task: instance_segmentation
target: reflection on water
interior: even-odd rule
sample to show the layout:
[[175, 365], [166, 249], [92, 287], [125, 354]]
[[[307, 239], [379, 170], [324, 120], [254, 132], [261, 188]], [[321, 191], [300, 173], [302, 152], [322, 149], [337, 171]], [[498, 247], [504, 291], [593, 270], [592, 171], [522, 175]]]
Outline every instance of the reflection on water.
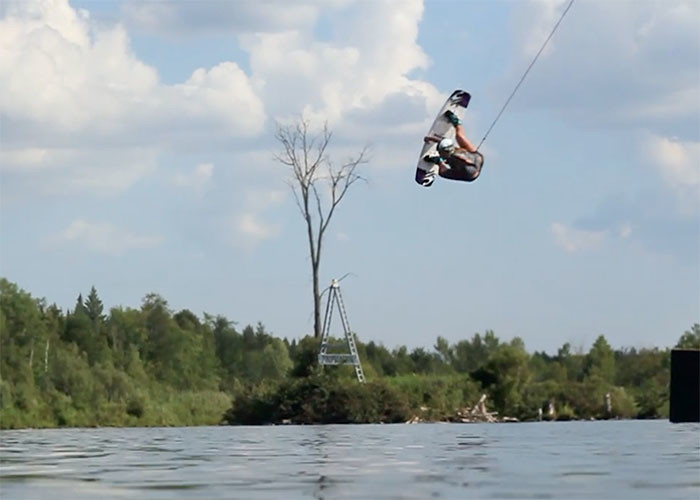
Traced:
[[510, 424], [429, 424], [405, 425], [316, 426], [26, 430], [0, 432], [0, 496], [3, 500], [35, 498], [68, 499], [98, 498], [185, 499], [243, 498], [248, 499], [306, 498], [327, 499], [525, 498], [700, 499], [700, 426], [693, 424], [670, 424], [664, 421], [626, 421]]

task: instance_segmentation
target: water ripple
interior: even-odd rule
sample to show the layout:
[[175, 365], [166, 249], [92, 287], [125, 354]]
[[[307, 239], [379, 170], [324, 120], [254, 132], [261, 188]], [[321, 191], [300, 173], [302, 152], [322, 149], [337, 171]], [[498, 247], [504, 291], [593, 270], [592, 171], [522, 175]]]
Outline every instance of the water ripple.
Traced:
[[620, 499], [700, 498], [700, 426], [675, 426], [663, 421], [641, 422], [586, 422], [497, 425], [492, 424], [238, 427], [123, 429], [77, 429], [6, 431], [0, 433], [0, 475], [2, 499], [47, 498], [61, 500], [141, 498], [147, 500], [171, 498], [194, 499], [244, 498], [253, 500], [284, 498], [348, 499], [505, 498], [609, 498], [612, 491]]

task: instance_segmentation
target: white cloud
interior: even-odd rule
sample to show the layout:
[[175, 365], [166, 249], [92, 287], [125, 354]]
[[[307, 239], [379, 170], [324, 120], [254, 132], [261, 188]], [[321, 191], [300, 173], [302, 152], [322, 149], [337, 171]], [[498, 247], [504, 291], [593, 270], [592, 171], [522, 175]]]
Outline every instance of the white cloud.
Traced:
[[280, 204], [286, 197], [287, 193], [279, 189], [250, 189], [246, 191], [244, 198], [246, 207], [257, 212], [263, 211]]
[[[113, 191], [128, 187], [152, 170], [163, 151], [231, 148], [232, 139], [252, 140], [264, 130], [266, 109], [281, 121], [303, 114], [318, 125], [327, 119], [347, 148], [358, 150], [351, 142], [381, 141], [388, 165], [415, 161], [415, 152], [408, 153], [404, 143], [422, 135], [445, 97], [433, 85], [409, 76], [414, 70], [427, 68], [430, 61], [417, 42], [418, 28], [423, 12], [423, 0], [405, 0], [398, 9], [392, 0], [370, 2], [353, 0], [286, 2], [271, 0], [256, 2], [208, 2], [195, 6], [190, 2], [127, 2], [124, 9], [129, 19], [150, 33], [191, 34], [220, 30], [239, 35], [239, 47], [249, 53], [249, 75], [235, 62], [222, 62], [212, 67], [196, 69], [186, 81], [171, 86], [162, 83], [156, 69], [140, 60], [134, 53], [125, 26], [93, 22], [87, 12], [71, 8], [67, 0], [10, 1], [0, 22], [0, 109], [4, 124], [4, 148], [13, 150], [12, 172], [21, 169], [26, 179], [43, 169], [62, 181], [58, 184], [44, 176], [34, 179], [50, 190], [62, 185], [72, 191], [113, 180]], [[138, 157], [136, 150], [149, 150], [153, 155], [133, 166], [121, 161], [119, 170], [130, 175], [117, 175], [111, 155], [116, 150], [124, 161]], [[62, 151], [79, 151], [82, 167], [78, 170]], [[176, 173], [177, 182], [188, 182]]]
[[263, 219], [263, 215], [274, 207], [282, 203], [286, 197], [284, 191], [265, 189], [248, 189], [244, 195], [241, 209], [232, 218], [232, 236], [231, 243], [235, 246], [250, 251], [263, 241], [276, 237], [280, 232], [281, 228], [279, 224], [268, 222]]
[[[247, 76], [235, 62], [222, 62], [208, 71], [202, 68], [195, 70], [190, 78], [185, 83], [166, 88], [168, 99], [160, 102], [163, 110], [168, 109], [173, 120], [180, 121], [189, 129], [194, 125], [209, 127], [216, 126], [223, 127], [229, 134], [241, 137], [251, 137], [262, 131], [265, 119], [263, 104], [254, 91]], [[183, 113], [182, 117], [177, 115]]]
[[65, 242], [75, 242], [83, 246], [89, 251], [114, 256], [119, 256], [130, 250], [152, 248], [158, 246], [163, 240], [158, 236], [137, 235], [116, 227], [110, 223], [102, 222], [89, 222], [83, 219], [76, 219], [67, 228], [57, 235], [57, 240]]
[[75, 133], [88, 134], [98, 137], [129, 137], [131, 141], [139, 141], [142, 131], [150, 127], [170, 129], [196, 124], [225, 129], [225, 133], [246, 136], [259, 132], [264, 122], [263, 105], [253, 92], [246, 74], [233, 62], [222, 62], [209, 70], [197, 69], [185, 83], [170, 86], [162, 84], [155, 69], [138, 60], [131, 50], [129, 38], [123, 26], [104, 27], [91, 25], [88, 18], [71, 9], [66, 0], [29, 1], [10, 4], [6, 17], [0, 20], [0, 104], [0, 110], [10, 120], [31, 123], [70, 137]]
[[[639, 0], [634, 2], [576, 2], [571, 9], [521, 89], [514, 106], [535, 106], [555, 110], [565, 118], [597, 127], [622, 124], [633, 125], [680, 134], [697, 134], [700, 87], [700, 40], [697, 21], [700, 17], [700, 4], [695, 0]], [[518, 78], [543, 42], [569, 0], [532, 0], [518, 5], [514, 13], [515, 27], [515, 49], [522, 55], [513, 65], [508, 81]]]
[[156, 2], [145, 2], [138, 0], [126, 0], [122, 9], [128, 22], [138, 28], [151, 33], [160, 33], [177, 36], [216, 32], [221, 33], [234, 33], [279, 31], [291, 27], [310, 26], [317, 20], [321, 6], [330, 6], [344, 4], [346, 0], [311, 0], [297, 0], [293, 2], [286, 0], [245, 0], [233, 2], [220, 1], [203, 4], [199, 2], [183, 2], [175, 0], [164, 0]]
[[17, 171], [28, 170], [34, 167], [39, 168], [45, 164], [50, 152], [48, 149], [40, 148], [31, 148], [27, 148], [10, 150], [5, 148], [0, 149], [0, 166], [5, 172], [14, 170]]
[[309, 30], [293, 29], [272, 33], [258, 33], [240, 36], [242, 47], [249, 52], [253, 82], [277, 118], [283, 120], [300, 113], [316, 121], [328, 120], [333, 123], [350, 111], [373, 109], [391, 96], [397, 95], [420, 99], [423, 110], [417, 119], [422, 120], [439, 105], [444, 97], [431, 85], [407, 76], [413, 70], [427, 67], [429, 60], [417, 42], [418, 27], [423, 11], [422, 0], [403, 1], [399, 10], [391, 0], [372, 2], [359, 1], [326, 11], [325, 23], [333, 29], [334, 37], [330, 40], [317, 42]]
[[633, 230], [631, 224], [627, 223], [623, 223], [619, 228], [618, 231], [618, 235], [621, 239], [625, 239], [629, 238], [632, 234]]
[[663, 187], [661, 180], [656, 181], [662, 188], [634, 193], [617, 193], [609, 196], [591, 208], [590, 213], [575, 220], [568, 226], [558, 223], [552, 225], [552, 233], [560, 244], [571, 251], [579, 248], [579, 236], [582, 241], [596, 241], [595, 234], [600, 235], [600, 243], [623, 243], [656, 255], [671, 256], [685, 262], [697, 262], [698, 250], [700, 243], [700, 197], [696, 191], [687, 198], [681, 198], [674, 190]]
[[213, 164], [209, 163], [203, 163], [197, 165], [194, 170], [188, 173], [178, 172], [174, 177], [174, 184], [180, 187], [190, 188], [200, 194], [207, 186], [213, 174]]
[[570, 253], [575, 253], [583, 251], [597, 249], [604, 243], [608, 233], [607, 231], [593, 231], [573, 228], [561, 223], [556, 222], [551, 225], [551, 230], [557, 244]]
[[100, 148], [92, 147], [78, 148], [7, 148], [3, 147], [0, 151], [0, 173], [7, 196], [20, 200], [27, 193], [61, 195], [85, 192], [97, 195], [113, 195], [123, 191], [156, 169], [157, 161], [157, 150], [152, 148], [114, 148], [110, 147]]
[[551, 223], [550, 229], [556, 243], [570, 253], [577, 253], [599, 249], [607, 242], [615, 238], [622, 240], [628, 240], [634, 233], [633, 225], [629, 222], [623, 222], [618, 225], [612, 224], [608, 228], [600, 229], [596, 229], [571, 226], [558, 222]]
[[[618, 126], [643, 142], [639, 175], [644, 175], [643, 167], [646, 163], [656, 168], [662, 179], [651, 179], [656, 185], [638, 193], [616, 193], [570, 226], [560, 223], [552, 224], [551, 231], [558, 244], [570, 252], [594, 249], [614, 240], [621, 240], [657, 254], [673, 255], [683, 259], [691, 255], [697, 260], [697, 218], [700, 204], [699, 187], [698, 118], [700, 112], [700, 40], [697, 21], [700, 17], [700, 3], [694, 0], [640, 1], [632, 2], [576, 2], [520, 90], [513, 106], [541, 108], [557, 114], [562, 121], [579, 126], [593, 127], [597, 134]], [[535, 0], [519, 4], [514, 13], [516, 50], [520, 50], [520, 57], [511, 68], [508, 87], [520, 76], [561, 14], [568, 0]]]
[[79, 15], [64, 1], [54, 0], [40, 3], [31, 1], [11, 4], [6, 16], [0, 22], [0, 111], [10, 119], [28, 121], [68, 133], [90, 129], [107, 134], [114, 126], [114, 120], [118, 121], [142, 103], [137, 102], [157, 86], [157, 75], [154, 70], [135, 59], [129, 50], [127, 33], [120, 27], [90, 33], [88, 17]]
[[[134, 157], [144, 149], [156, 150], [165, 146], [188, 147], [188, 142], [254, 136], [263, 129], [265, 118], [263, 103], [254, 92], [248, 77], [235, 62], [222, 62], [209, 69], [199, 68], [184, 82], [174, 85], [163, 85], [156, 70], [139, 60], [131, 50], [129, 37], [122, 25], [106, 26], [93, 23], [86, 12], [72, 9], [67, 0], [25, 0], [9, 3], [3, 10], [4, 16], [0, 21], [0, 113], [3, 118], [3, 150], [10, 152], [11, 169], [44, 167], [59, 171], [64, 184], [89, 188], [100, 179], [114, 179], [116, 188], [122, 186], [122, 176], [101, 165], [114, 163], [108, 156], [116, 149], [122, 158]], [[77, 171], [71, 161], [59, 162], [65, 151], [72, 151], [80, 156], [85, 167]], [[120, 169], [133, 173], [148, 171], [136, 165], [121, 164]]]
[[256, 212], [248, 212], [236, 216], [234, 219], [234, 232], [232, 244], [237, 247], [251, 250], [260, 243], [265, 240], [270, 239], [278, 235], [280, 231], [280, 225], [264, 222]]
[[[562, 15], [565, 7], [569, 0], [530, 0], [527, 11], [529, 13], [525, 30], [516, 33], [517, 41], [516, 46], [522, 57], [527, 58], [533, 58], [541, 48], [544, 42], [551, 32], [556, 22]], [[555, 50], [555, 45], [553, 41], [547, 45], [541, 57], [545, 57]], [[524, 17], [518, 17], [522, 21]]]
[[661, 137], [652, 137], [648, 145], [648, 153], [657, 165], [664, 180], [668, 185], [676, 189], [693, 189], [697, 190], [700, 186], [700, 141], [682, 141]]
[[[131, 174], [117, 177], [110, 154], [117, 149], [123, 159], [139, 156], [128, 152], [135, 148], [151, 150], [157, 163], [160, 150], [201, 148], [203, 144], [230, 144], [232, 138], [250, 138], [264, 130], [266, 108], [279, 120], [304, 114], [318, 125], [327, 119], [346, 140], [366, 141], [370, 136], [403, 153], [406, 149], [399, 139], [421, 135], [444, 98], [431, 84], [406, 76], [415, 69], [426, 68], [429, 60], [416, 41], [423, 10], [422, 0], [403, 1], [400, 10], [392, 0], [369, 2], [352, 0], [288, 2], [269, 0], [258, 2], [210, 2], [194, 7], [188, 2], [128, 2], [124, 8], [129, 19], [151, 33], [190, 34], [219, 29], [240, 35], [240, 46], [250, 54], [250, 76], [234, 62], [223, 62], [210, 68], [199, 68], [182, 84], [164, 85], [156, 70], [134, 55], [125, 26], [94, 23], [86, 11], [73, 10], [66, 0], [10, 1], [0, 22], [0, 109], [4, 123], [4, 149], [14, 150], [11, 170], [22, 168], [25, 176], [32, 175], [32, 168], [54, 172], [60, 184], [42, 176], [34, 180], [55, 191], [58, 185], [74, 190], [114, 180], [113, 190], [122, 189], [152, 170], [152, 166], [120, 164], [120, 170]], [[63, 152], [80, 151], [82, 169], [76, 169]], [[315, 40], [320, 30], [325, 41]]]
[[685, 213], [697, 215], [700, 205], [700, 141], [684, 141], [656, 136], [650, 136], [646, 143], [645, 152], [649, 160], [657, 169], [666, 185], [673, 190], [677, 198], [680, 210]]

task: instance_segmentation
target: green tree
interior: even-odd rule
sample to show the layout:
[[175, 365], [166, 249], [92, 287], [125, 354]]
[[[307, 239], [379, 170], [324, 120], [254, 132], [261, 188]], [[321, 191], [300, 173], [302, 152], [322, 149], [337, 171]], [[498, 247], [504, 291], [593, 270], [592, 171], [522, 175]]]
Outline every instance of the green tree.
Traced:
[[376, 344], [374, 341], [370, 341], [365, 347], [365, 356], [362, 360], [363, 364], [368, 364], [372, 366], [375, 373], [380, 376], [392, 376], [396, 375], [398, 370], [396, 361], [389, 350], [384, 346], [380, 344]]
[[[390, 351], [380, 343], [355, 341], [370, 382], [358, 385], [349, 366], [322, 370], [317, 366], [318, 340], [312, 336], [289, 342], [276, 337], [260, 323], [237, 332], [233, 321], [205, 314], [203, 321], [186, 308], [173, 315], [162, 296], [147, 294], [140, 309], [112, 308], [107, 316], [94, 286], [85, 300], [79, 295], [73, 308], [66, 312], [42, 299], [36, 299], [6, 279], [0, 278], [0, 426], [4, 428], [109, 425], [181, 425], [216, 424], [231, 399], [243, 405], [238, 411], [251, 423], [278, 422], [288, 418], [301, 422], [354, 422], [401, 421], [413, 416], [444, 420], [454, 419], [456, 410], [473, 404], [484, 390], [491, 396], [486, 405], [507, 416], [535, 418], [539, 407], [554, 399], [558, 418], [620, 417], [667, 418], [671, 349], [612, 349], [602, 334], [586, 354], [565, 343], [553, 357], [543, 352], [527, 353], [522, 338], [502, 343], [491, 330], [451, 345], [442, 336], [437, 338], [434, 351], [399, 346]], [[695, 324], [678, 339], [678, 348], [696, 348], [700, 339], [700, 325]], [[612, 403], [612, 411], [606, 412], [607, 397]]]
[[243, 341], [241, 336], [234, 327], [234, 323], [222, 316], [213, 317], [205, 314], [205, 320], [209, 328], [213, 334], [213, 339], [216, 356], [218, 360], [221, 372], [221, 380], [222, 388], [236, 386], [237, 374], [242, 373], [243, 361]]
[[440, 355], [435, 353], [431, 353], [422, 348], [415, 348], [410, 354], [409, 356], [412, 361], [414, 373], [425, 374], [430, 374], [445, 373], [451, 370], [449, 366], [442, 362]]
[[676, 348], [689, 349], [700, 349], [700, 324], [695, 323], [690, 330], [685, 331], [676, 344]]
[[[108, 360], [110, 355], [107, 339], [98, 335], [98, 330], [101, 326], [102, 320], [97, 313], [101, 304], [95, 293], [91, 293], [92, 297], [90, 305], [93, 309], [90, 311], [83, 301], [82, 295], [78, 296], [74, 309], [72, 314], [69, 314], [66, 320], [65, 329], [62, 336], [64, 340], [75, 343], [80, 352], [85, 353], [90, 364]], [[93, 318], [89, 315], [93, 313]]]
[[571, 347], [570, 343], [567, 342], [558, 349], [556, 360], [566, 371], [566, 378], [571, 381], [582, 381], [584, 376], [584, 358], [581, 354], [573, 353]]
[[532, 411], [523, 404], [523, 393], [530, 380], [530, 373], [528, 367], [529, 356], [517, 342], [513, 344], [503, 344], [498, 347], [483, 367], [473, 373], [473, 377], [483, 385], [487, 390], [495, 407], [501, 415], [520, 417]]
[[265, 379], [281, 380], [285, 378], [292, 368], [293, 364], [290, 358], [288, 350], [283, 341], [277, 338], [272, 338], [262, 351], [262, 369]]
[[29, 355], [35, 340], [36, 330], [40, 326], [41, 320], [38, 309], [29, 295], [23, 292], [14, 284], [3, 278], [0, 282], [0, 359], [2, 363], [0, 367], [0, 376], [8, 378], [24, 368], [30, 368]]
[[97, 292], [94, 286], [92, 286], [89, 294], [84, 306], [84, 310], [93, 325], [93, 330], [95, 334], [99, 334], [101, 326], [104, 321], [103, 309], [103, 305], [97, 294]]
[[413, 360], [409, 355], [408, 350], [406, 346], [401, 346], [392, 350], [392, 355], [395, 361], [397, 375], [407, 374], [411, 374], [415, 373], [415, 368]]
[[478, 333], [473, 336], [471, 340], [464, 340], [457, 343], [452, 350], [452, 361], [454, 369], [461, 373], [470, 373], [478, 370], [483, 366], [498, 347], [500, 342], [492, 330], [487, 330], [483, 337]]
[[141, 311], [130, 308], [125, 309], [120, 307], [116, 307], [111, 309], [109, 317], [106, 322], [105, 328], [109, 346], [112, 351], [113, 358], [116, 365], [123, 368], [130, 362], [132, 355], [132, 351], [136, 351], [141, 359], [145, 358], [148, 347], [148, 333], [143, 315]]
[[584, 372], [586, 377], [597, 376], [607, 383], [612, 384], [615, 376], [615, 356], [612, 349], [603, 335], [600, 335], [595, 341], [588, 354], [585, 361]]
[[188, 362], [186, 351], [193, 347], [189, 337], [179, 328], [173, 318], [165, 300], [159, 295], [151, 293], [144, 298], [142, 308], [148, 337], [145, 355], [149, 368], [158, 380], [166, 383], [184, 388], [190, 386], [192, 363]]
[[320, 372], [317, 361], [320, 340], [310, 336], [306, 336], [301, 339], [297, 345], [292, 359], [293, 365], [291, 373], [292, 377], [301, 378], [307, 377], [316, 374]]
[[189, 387], [201, 390], [213, 390], [219, 386], [219, 364], [215, 350], [214, 335], [206, 324], [201, 323], [195, 314], [186, 309], [175, 314], [173, 318], [187, 345], [179, 354], [185, 369], [189, 370]]
[[453, 356], [452, 349], [448, 341], [444, 338], [438, 335], [434, 348], [442, 362], [447, 364], [451, 364], [453, 360]]

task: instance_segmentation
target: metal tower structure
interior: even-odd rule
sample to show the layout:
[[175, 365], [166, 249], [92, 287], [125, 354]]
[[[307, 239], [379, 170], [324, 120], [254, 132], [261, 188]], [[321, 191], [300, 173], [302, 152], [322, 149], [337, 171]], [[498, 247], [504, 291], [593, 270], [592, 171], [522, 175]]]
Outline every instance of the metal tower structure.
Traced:
[[[357, 350], [354, 335], [350, 329], [346, 311], [343, 302], [338, 280], [333, 279], [329, 289], [329, 295], [326, 307], [323, 328], [323, 332], [318, 359], [319, 365], [330, 365], [353, 364], [357, 378], [360, 383], [364, 383], [365, 379], [360, 360]], [[334, 305], [337, 305], [343, 328], [349, 353], [328, 353], [328, 347], [331, 319], [333, 313]]]

